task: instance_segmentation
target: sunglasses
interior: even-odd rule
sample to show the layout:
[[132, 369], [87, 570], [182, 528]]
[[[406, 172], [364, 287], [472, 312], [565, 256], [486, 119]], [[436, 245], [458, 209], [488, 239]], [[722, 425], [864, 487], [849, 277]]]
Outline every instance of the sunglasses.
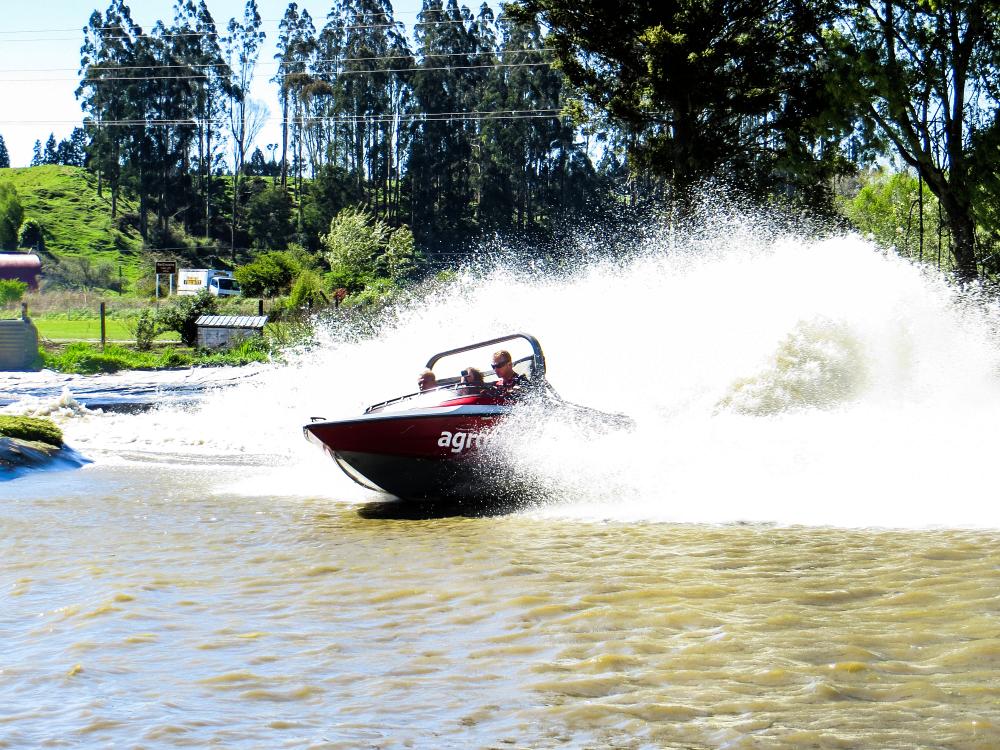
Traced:
[[462, 377], [472, 377], [474, 373], [470, 370], [462, 370], [460, 374], [461, 374]]
[[497, 369], [506, 366], [510, 364], [510, 360], [491, 364], [493, 369]]

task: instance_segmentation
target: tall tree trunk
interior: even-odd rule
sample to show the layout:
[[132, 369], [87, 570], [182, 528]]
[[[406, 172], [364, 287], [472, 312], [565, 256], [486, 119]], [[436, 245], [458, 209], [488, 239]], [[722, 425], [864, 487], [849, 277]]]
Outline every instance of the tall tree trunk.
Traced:
[[286, 92], [282, 97], [282, 129], [281, 174], [281, 185], [283, 189], [287, 189], [287, 159], [288, 137], [288, 99]]

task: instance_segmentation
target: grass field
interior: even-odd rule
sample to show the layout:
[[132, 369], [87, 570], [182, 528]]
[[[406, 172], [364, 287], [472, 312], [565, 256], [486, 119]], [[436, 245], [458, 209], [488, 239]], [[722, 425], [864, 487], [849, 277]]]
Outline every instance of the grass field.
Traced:
[[[24, 220], [35, 219], [42, 224], [46, 249], [60, 256], [71, 255], [87, 257], [96, 262], [110, 262], [116, 266], [121, 266], [127, 277], [137, 274], [142, 240], [135, 231], [127, 234], [119, 229], [110, 217], [110, 193], [105, 189], [103, 197], [97, 196], [97, 178], [82, 168], [52, 165], [35, 167], [11, 169], [0, 169], [0, 181], [10, 183], [15, 187], [24, 210]], [[123, 213], [135, 208], [123, 199], [119, 207]]]
[[[88, 319], [42, 318], [33, 318], [34, 322], [42, 339], [55, 341], [90, 340], [96, 341], [100, 340], [100, 320], [96, 318]], [[106, 320], [106, 337], [108, 341], [133, 342], [135, 338], [134, 334], [130, 329], [127, 321], [110, 318]], [[179, 341], [179, 335], [174, 332], [168, 332], [156, 337], [160, 341]]]

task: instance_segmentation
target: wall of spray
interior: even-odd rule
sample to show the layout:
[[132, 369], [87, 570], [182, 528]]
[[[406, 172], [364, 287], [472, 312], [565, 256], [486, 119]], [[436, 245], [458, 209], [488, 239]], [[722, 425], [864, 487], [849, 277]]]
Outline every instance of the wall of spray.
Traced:
[[303, 441], [300, 428], [311, 416], [348, 417], [377, 401], [414, 390], [415, 376], [433, 352], [515, 331], [532, 332], [546, 349], [550, 382], [565, 399], [599, 409], [627, 413], [639, 422], [635, 433], [603, 433], [556, 419], [514, 418], [495, 444], [551, 498], [529, 513], [622, 521], [761, 522], [874, 526], [1000, 526], [1000, 511], [992, 498], [991, 462], [1000, 444], [1000, 357], [994, 304], [959, 292], [945, 280], [854, 236], [807, 237], [756, 217], [720, 212], [684, 233], [648, 228], [622, 253], [603, 250], [623, 238], [577, 237], [571, 262], [554, 271], [515, 260], [464, 270], [448, 283], [433, 284], [379, 316], [346, 322], [334, 317], [319, 327], [317, 342], [246, 382], [211, 392], [191, 409], [168, 408], [141, 415], [87, 415], [70, 420], [66, 433], [81, 449], [109, 460], [241, 465], [248, 477], [237, 490], [288, 495], [317, 494], [353, 501], [365, 498], [318, 450]]

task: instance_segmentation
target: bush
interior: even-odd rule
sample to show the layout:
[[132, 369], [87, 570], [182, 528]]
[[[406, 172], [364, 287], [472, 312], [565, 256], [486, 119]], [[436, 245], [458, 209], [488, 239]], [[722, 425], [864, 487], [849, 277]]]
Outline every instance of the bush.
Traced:
[[21, 300], [28, 287], [27, 283], [17, 280], [0, 280], [0, 306], [18, 302]]
[[301, 270], [300, 264], [287, 252], [276, 251], [263, 254], [250, 263], [236, 268], [234, 274], [244, 296], [272, 298], [288, 292], [294, 280]]
[[424, 259], [416, 249], [412, 233], [406, 225], [392, 230], [385, 222], [360, 209], [344, 209], [332, 220], [329, 233], [320, 238], [327, 251], [327, 259], [331, 268], [331, 280], [334, 286], [342, 286], [354, 294], [369, 286], [377, 277], [387, 277], [395, 284], [414, 274]]
[[161, 353], [137, 352], [119, 345], [108, 345], [103, 351], [97, 346], [84, 342], [77, 342], [67, 346], [62, 352], [54, 353], [44, 349], [40, 351], [44, 367], [62, 372], [86, 374], [109, 373], [130, 369], [147, 370], [190, 366], [193, 358], [187, 353], [170, 350]]
[[329, 305], [329, 299], [322, 289], [322, 282], [319, 276], [313, 271], [306, 270], [301, 272], [296, 280], [288, 299], [288, 306], [294, 310], [311, 310]]
[[35, 219], [28, 219], [22, 224], [18, 238], [18, 243], [19, 247], [37, 250], [44, 250], [45, 246], [42, 226], [40, 222]]
[[148, 351], [152, 349], [153, 341], [158, 332], [156, 316], [150, 308], [145, 308], [128, 326], [135, 336], [137, 351]]
[[212, 296], [207, 290], [203, 289], [196, 295], [192, 296], [178, 297], [170, 306], [162, 308], [157, 318], [161, 330], [175, 331], [180, 334], [182, 341], [185, 345], [193, 347], [197, 342], [197, 327], [195, 323], [200, 316], [218, 314], [217, 297]]
[[16, 190], [10, 183], [0, 183], [0, 248], [7, 249], [13, 249], [16, 244], [20, 227], [23, 219], [23, 209]]
[[119, 292], [123, 291], [125, 283], [121, 275], [110, 262], [95, 264], [89, 257], [69, 257], [60, 259], [45, 271], [46, 285], [68, 289], [87, 290], [104, 289]]
[[288, 237], [291, 233], [292, 206], [290, 198], [284, 189], [268, 187], [250, 198], [246, 210], [247, 228], [254, 246], [282, 250], [286, 247]]

